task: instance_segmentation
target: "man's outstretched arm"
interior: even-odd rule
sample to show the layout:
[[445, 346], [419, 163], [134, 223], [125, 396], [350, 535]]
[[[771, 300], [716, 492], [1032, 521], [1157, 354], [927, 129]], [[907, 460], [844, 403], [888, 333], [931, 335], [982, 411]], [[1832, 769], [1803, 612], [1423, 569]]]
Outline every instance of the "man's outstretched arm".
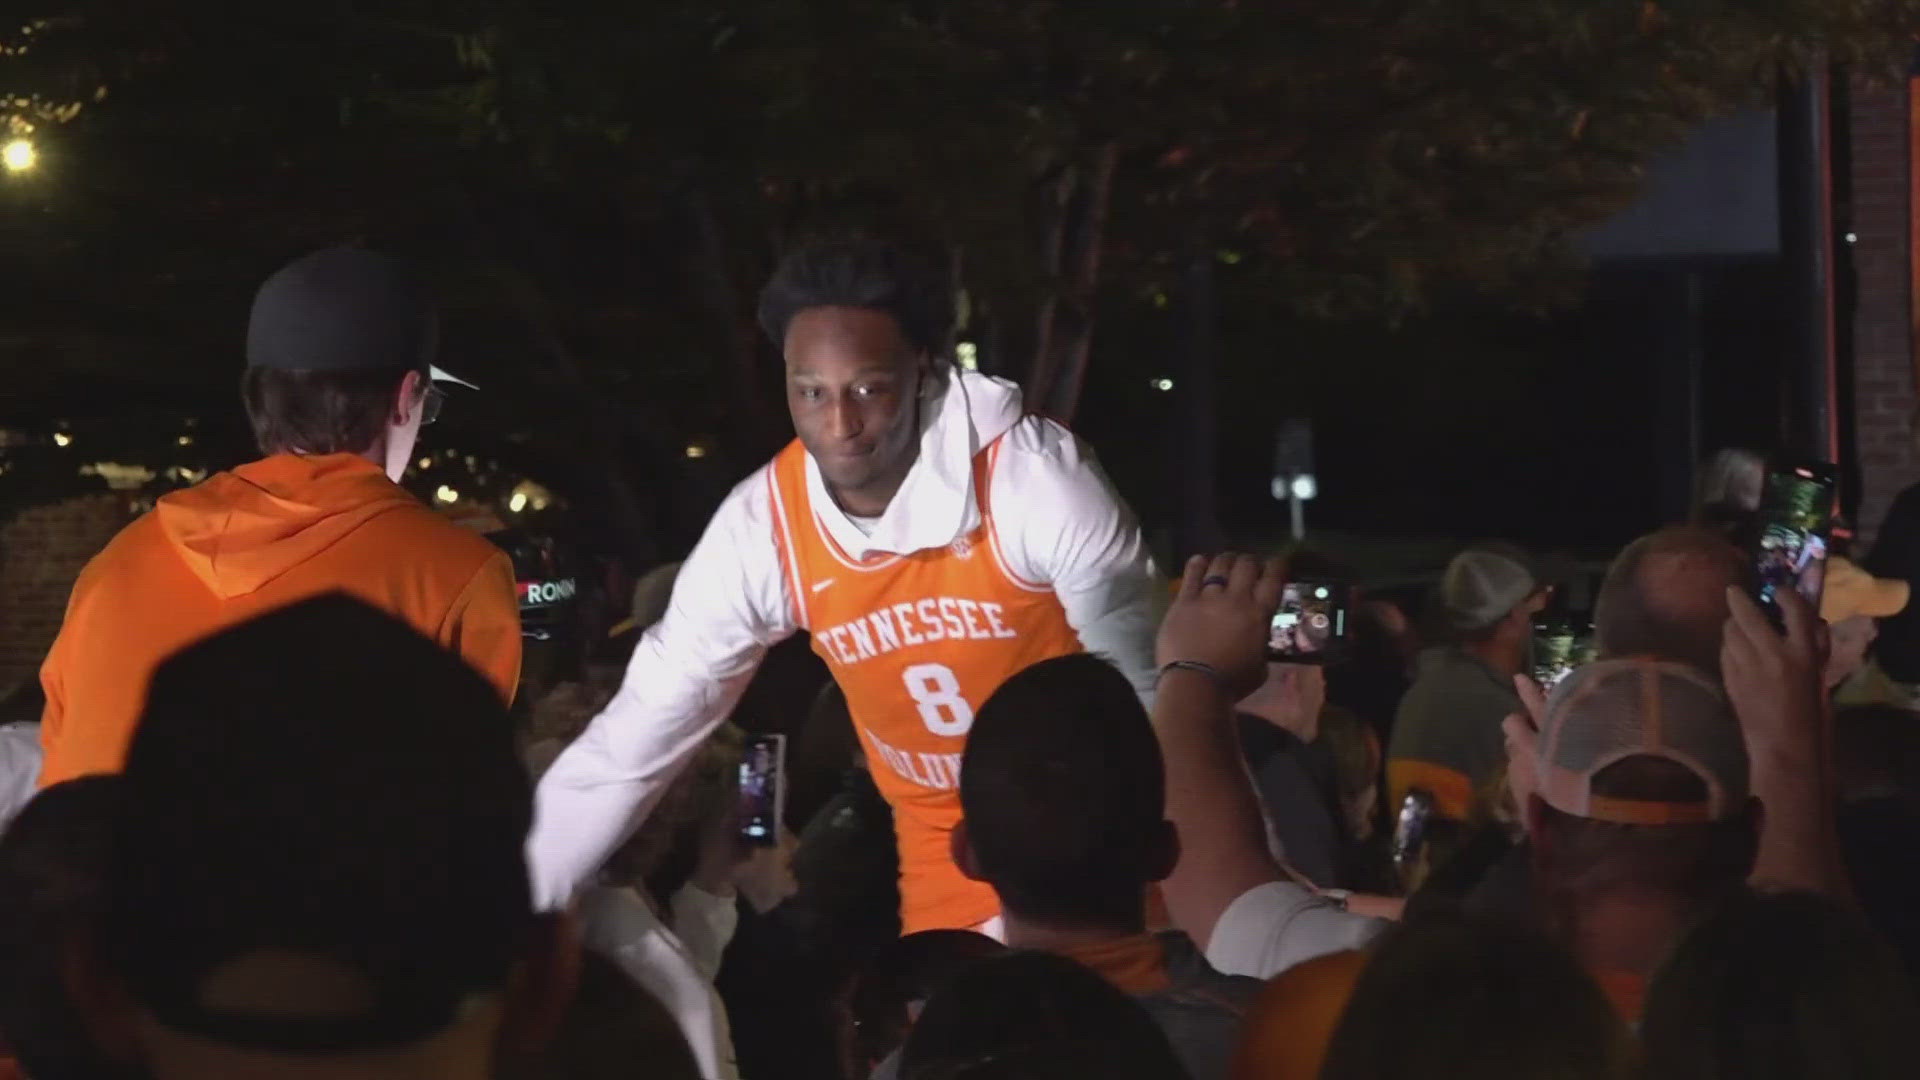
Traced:
[[[1174, 822], [1181, 842], [1181, 861], [1161, 887], [1173, 919], [1223, 972], [1266, 978], [1314, 956], [1359, 946], [1378, 932], [1382, 923], [1336, 904], [1311, 887], [1297, 883], [1269, 852], [1263, 815], [1242, 756], [1232, 708], [1264, 680], [1269, 622], [1278, 603], [1282, 581], [1281, 565], [1241, 554], [1191, 560], [1157, 638], [1163, 676], [1151, 717], [1165, 757], [1168, 817]], [[1391, 913], [1393, 904], [1380, 904], [1378, 913]]]
[[618, 693], [584, 733], [560, 755], [538, 785], [534, 828], [528, 840], [528, 858], [537, 902], [544, 908], [561, 907], [639, 825], [686, 762], [734, 707], [770, 645], [793, 633], [795, 624], [776, 549], [764, 474], [755, 473], [728, 497], [678, 574], [666, 616], [642, 636]]

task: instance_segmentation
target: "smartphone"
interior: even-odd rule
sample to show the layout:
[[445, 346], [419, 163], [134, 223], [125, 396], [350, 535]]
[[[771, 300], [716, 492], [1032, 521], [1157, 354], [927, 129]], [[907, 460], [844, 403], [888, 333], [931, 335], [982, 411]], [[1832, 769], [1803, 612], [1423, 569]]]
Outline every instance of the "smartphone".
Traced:
[[1271, 660], [1290, 663], [1321, 664], [1337, 658], [1347, 639], [1350, 595], [1346, 585], [1330, 582], [1296, 581], [1284, 585], [1281, 602], [1270, 626], [1268, 655]]
[[1535, 622], [1532, 643], [1532, 676], [1543, 691], [1550, 691], [1575, 668], [1591, 660], [1595, 649], [1592, 629], [1563, 619], [1554, 619]]
[[1824, 587], [1825, 563], [1832, 537], [1836, 470], [1831, 464], [1815, 462], [1772, 466], [1765, 475], [1759, 507], [1754, 518], [1748, 548], [1756, 569], [1756, 600], [1777, 624], [1781, 619], [1776, 597], [1781, 588], [1796, 589], [1817, 611]]
[[747, 742], [739, 768], [740, 836], [748, 843], [760, 846], [775, 846], [782, 835], [786, 792], [785, 761], [786, 736], [778, 734], [752, 736]]
[[1435, 805], [1431, 793], [1416, 788], [1405, 795], [1398, 813], [1391, 848], [1392, 859], [1396, 867], [1404, 877], [1417, 864], [1424, 847], [1429, 823], [1434, 813]]

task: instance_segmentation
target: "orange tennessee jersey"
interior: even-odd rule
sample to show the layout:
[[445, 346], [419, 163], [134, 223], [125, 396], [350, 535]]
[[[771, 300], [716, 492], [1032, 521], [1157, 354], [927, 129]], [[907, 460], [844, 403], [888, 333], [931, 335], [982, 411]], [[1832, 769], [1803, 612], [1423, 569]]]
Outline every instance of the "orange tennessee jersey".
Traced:
[[1038, 661], [1081, 651], [1081, 645], [1050, 586], [1021, 580], [1008, 571], [999, 555], [987, 494], [999, 440], [974, 458], [974, 489], [980, 504], [980, 525], [945, 548], [856, 560], [831, 539], [808, 498], [805, 448], [796, 440], [777, 456], [768, 472], [781, 560], [797, 618], [845, 694], [874, 779], [893, 810], [900, 855], [903, 932], [973, 927], [999, 914], [998, 899], [987, 885], [966, 879], [951, 861], [950, 834], [961, 817], [958, 784], [962, 751], [977, 708], [1008, 678]]

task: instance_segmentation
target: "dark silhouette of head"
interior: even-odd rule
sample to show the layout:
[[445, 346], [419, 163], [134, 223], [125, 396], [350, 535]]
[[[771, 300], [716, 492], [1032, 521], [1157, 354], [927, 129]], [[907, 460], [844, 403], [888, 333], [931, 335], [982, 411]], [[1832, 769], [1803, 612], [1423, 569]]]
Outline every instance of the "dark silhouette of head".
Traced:
[[1654, 1080], [1763, 1080], [1828, 1077], [1872, 1080], [1912, 1075], [1912, 1035], [1920, 1023], [1920, 1009], [1897, 960], [1858, 917], [1825, 898], [1803, 893], [1759, 894], [1742, 891], [1687, 935], [1668, 958], [1649, 991], [1642, 1031], [1648, 1077]]
[[1438, 912], [1392, 931], [1367, 962], [1329, 1047], [1321, 1075], [1328, 1080], [1393, 1080], [1444, 1075], [1520, 1080], [1548, 1077], [1582, 1080], [1625, 1080], [1631, 1058], [1629, 1038], [1601, 992], [1568, 954], [1527, 929]]
[[1186, 1075], [1164, 1033], [1141, 1007], [1101, 977], [1072, 961], [1045, 952], [1014, 952], [980, 962], [958, 974], [929, 1000], [902, 1052], [901, 1075], [907, 1079], [1096, 1075], [1138, 1080], [1172, 1080]]
[[1096, 656], [1080, 654], [1043, 661], [1011, 677], [982, 705], [967, 738], [960, 785], [964, 820], [954, 839], [962, 870], [993, 885], [1009, 915], [1045, 926], [1141, 931], [1145, 886], [1168, 875], [1178, 859], [1178, 844], [1172, 824], [1164, 818], [1164, 768], [1157, 740], [1135, 689], [1113, 666]]

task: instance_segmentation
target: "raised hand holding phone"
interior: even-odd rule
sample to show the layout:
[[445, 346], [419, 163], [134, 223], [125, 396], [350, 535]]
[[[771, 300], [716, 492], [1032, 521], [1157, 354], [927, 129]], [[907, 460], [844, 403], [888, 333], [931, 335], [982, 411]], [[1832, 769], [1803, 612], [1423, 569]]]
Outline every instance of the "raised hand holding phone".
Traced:
[[1851, 892], [1840, 856], [1834, 813], [1836, 798], [1830, 769], [1827, 701], [1821, 679], [1827, 646], [1825, 630], [1813, 606], [1794, 589], [1779, 590], [1776, 599], [1785, 631], [1776, 630], [1757, 604], [1738, 589], [1729, 589], [1730, 614], [1722, 645], [1723, 681], [1746, 739], [1751, 766], [1751, 791], [1765, 807], [1752, 881], [1759, 886], [1813, 890], [1845, 901]]
[[1280, 560], [1230, 553], [1214, 556], [1196, 556], [1188, 561], [1179, 591], [1164, 618], [1157, 636], [1157, 661], [1162, 667], [1182, 663], [1200, 664], [1212, 670], [1233, 702], [1241, 700], [1265, 682], [1268, 638], [1272, 617], [1278, 606], [1283, 584], [1283, 567]]
[[1729, 618], [1724, 631], [1721, 655], [1724, 686], [1741, 724], [1755, 773], [1767, 765], [1769, 756], [1789, 753], [1797, 756], [1816, 747], [1822, 734], [1825, 703], [1821, 679], [1826, 649], [1825, 630], [1811, 604], [1794, 589], [1781, 590], [1774, 596], [1784, 627], [1777, 630], [1755, 601], [1737, 589], [1728, 589]]

